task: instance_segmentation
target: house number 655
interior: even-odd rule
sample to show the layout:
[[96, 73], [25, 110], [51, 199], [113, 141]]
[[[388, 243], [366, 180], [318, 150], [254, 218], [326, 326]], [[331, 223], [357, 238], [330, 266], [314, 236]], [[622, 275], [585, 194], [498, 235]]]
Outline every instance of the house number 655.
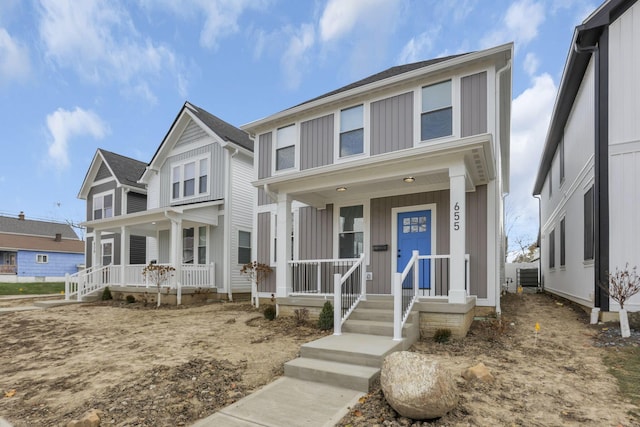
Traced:
[[460, 229], [460, 207], [458, 202], [456, 202], [454, 206], [454, 210], [453, 215], [454, 223], [453, 221], [454, 230], [457, 231]]

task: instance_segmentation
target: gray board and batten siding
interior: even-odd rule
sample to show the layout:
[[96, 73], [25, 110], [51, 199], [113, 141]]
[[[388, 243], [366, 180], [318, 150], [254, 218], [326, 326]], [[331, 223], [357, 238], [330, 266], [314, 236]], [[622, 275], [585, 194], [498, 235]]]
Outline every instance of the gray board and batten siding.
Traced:
[[95, 181], [99, 181], [100, 180], [109, 178], [112, 176], [110, 171], [106, 164], [102, 161], [101, 164], [96, 174]]
[[[407, 92], [370, 103], [370, 152], [372, 156], [380, 154], [412, 148], [414, 144], [413, 136], [414, 126], [414, 92]], [[334, 156], [334, 113], [311, 120], [302, 122], [300, 134], [300, 154], [300, 171], [332, 164]], [[461, 137], [487, 133], [487, 73], [486, 71], [463, 77], [461, 81]], [[259, 135], [258, 179], [271, 177], [273, 148], [272, 131]], [[267, 200], [261, 200], [268, 205]]]
[[[431, 204], [436, 204], [436, 243], [435, 254], [448, 254], [450, 245], [449, 202], [450, 198], [448, 189], [431, 192], [402, 195], [371, 199], [370, 206], [370, 245], [388, 245], [388, 251], [370, 251], [369, 271], [373, 272], [373, 281], [368, 281], [367, 292], [374, 294], [389, 294], [391, 290], [391, 272], [392, 212], [393, 208]], [[466, 193], [466, 252], [470, 254], [470, 293], [481, 298], [487, 298], [487, 186], [476, 186], [476, 191]], [[308, 206], [300, 209], [298, 235], [299, 259], [333, 259], [333, 205], [329, 205], [322, 211]], [[258, 213], [257, 261], [269, 264], [271, 260], [272, 240], [270, 235], [271, 213]], [[269, 277], [261, 291], [275, 292], [275, 271]], [[446, 279], [444, 271], [437, 270], [436, 284], [440, 278]]]
[[147, 199], [146, 195], [130, 191], [127, 194], [127, 214], [145, 211], [147, 207]]

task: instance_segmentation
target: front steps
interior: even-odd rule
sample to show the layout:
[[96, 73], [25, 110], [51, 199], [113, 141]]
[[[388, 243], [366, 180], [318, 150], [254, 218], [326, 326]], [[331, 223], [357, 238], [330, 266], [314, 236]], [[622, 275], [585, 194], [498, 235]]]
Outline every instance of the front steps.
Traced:
[[343, 334], [338, 336], [334, 335], [328, 336], [301, 346], [300, 357], [287, 362], [284, 367], [285, 376], [339, 386], [364, 392], [368, 392], [380, 373], [380, 369], [385, 356], [394, 352], [408, 349], [419, 337], [418, 313], [412, 313], [403, 330], [403, 338], [399, 341], [393, 341], [393, 298], [385, 296], [369, 296], [367, 301], [361, 302], [342, 327]]

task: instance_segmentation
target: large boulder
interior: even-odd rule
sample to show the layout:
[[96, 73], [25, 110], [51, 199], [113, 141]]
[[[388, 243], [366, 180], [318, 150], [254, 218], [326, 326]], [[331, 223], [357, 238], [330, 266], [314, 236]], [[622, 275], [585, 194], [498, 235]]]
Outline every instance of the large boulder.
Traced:
[[416, 420], [432, 419], [442, 417], [457, 406], [459, 398], [455, 382], [452, 375], [439, 362], [429, 359], [427, 356], [411, 352], [403, 351], [393, 353], [387, 356], [383, 363], [380, 380], [382, 390], [387, 401], [393, 409], [402, 416]]

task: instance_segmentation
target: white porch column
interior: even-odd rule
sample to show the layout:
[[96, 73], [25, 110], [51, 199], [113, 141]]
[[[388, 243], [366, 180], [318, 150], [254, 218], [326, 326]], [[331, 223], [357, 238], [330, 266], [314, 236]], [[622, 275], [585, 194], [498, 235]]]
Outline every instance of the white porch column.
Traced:
[[94, 230], [94, 244], [93, 253], [94, 257], [93, 260], [92, 265], [94, 269], [98, 268], [102, 266], [102, 255], [101, 232], [98, 230]]
[[287, 194], [278, 194], [277, 217], [277, 231], [276, 236], [277, 240], [276, 255], [277, 260], [276, 275], [276, 297], [286, 297], [292, 288], [291, 279], [291, 270], [288, 263], [291, 258], [291, 246], [290, 242], [292, 229], [291, 208], [291, 197]]
[[450, 183], [450, 251], [451, 255], [450, 268], [450, 285], [448, 297], [448, 303], [466, 303], [465, 278], [466, 225], [465, 224], [466, 213], [465, 202], [466, 193], [465, 189], [466, 173], [466, 169], [463, 162], [449, 169]]
[[177, 301], [179, 305], [181, 302], [181, 274], [183, 259], [183, 250], [182, 227], [182, 219], [171, 219], [171, 246], [173, 249], [171, 252], [171, 264], [175, 269], [174, 274], [177, 292]]
[[128, 229], [124, 226], [121, 226], [121, 230], [120, 235], [121, 236], [120, 243], [120, 275], [121, 273], [120, 282], [122, 285], [126, 285], [125, 275], [126, 271], [126, 266], [128, 263], [130, 248], [130, 242]]

